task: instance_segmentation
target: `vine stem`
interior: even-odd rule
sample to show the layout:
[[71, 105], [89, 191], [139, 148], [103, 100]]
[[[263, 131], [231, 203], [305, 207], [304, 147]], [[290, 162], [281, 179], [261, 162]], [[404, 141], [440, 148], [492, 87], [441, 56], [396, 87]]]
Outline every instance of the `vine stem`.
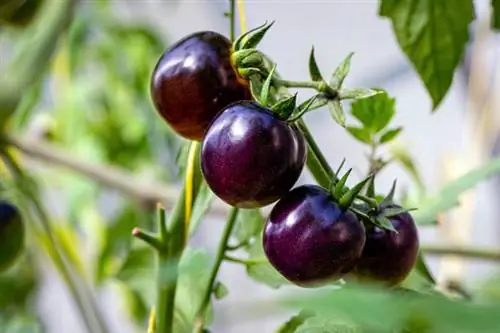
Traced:
[[228, 248], [228, 243], [236, 222], [239, 209], [234, 207], [230, 210], [224, 231], [218, 247], [216, 256], [215, 261], [212, 267], [209, 280], [204, 293], [203, 299], [197, 312], [196, 319], [196, 332], [200, 333], [203, 331], [205, 312], [208, 307], [213, 290], [214, 285], [221, 265], [223, 261], [226, 257], [225, 254]]
[[477, 247], [458, 246], [448, 245], [439, 245], [422, 245], [421, 250], [425, 253], [432, 255], [454, 255], [467, 258], [480, 259], [494, 261], [500, 261], [500, 249], [497, 250], [493, 249]]

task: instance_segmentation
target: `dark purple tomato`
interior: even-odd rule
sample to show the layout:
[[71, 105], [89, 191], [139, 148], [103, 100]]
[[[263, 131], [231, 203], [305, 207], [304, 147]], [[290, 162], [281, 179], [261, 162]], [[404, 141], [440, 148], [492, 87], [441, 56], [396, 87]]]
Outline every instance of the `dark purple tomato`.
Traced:
[[362, 256], [353, 273], [356, 278], [367, 281], [380, 282], [390, 286], [395, 285], [404, 280], [413, 268], [418, 254], [419, 244], [419, 238], [417, 228], [412, 217], [409, 213], [403, 213], [390, 218], [390, 220], [397, 233], [385, 230], [375, 226], [367, 227], [367, 231], [366, 241]]
[[365, 230], [363, 225], [351, 210], [342, 210], [328, 191], [316, 185], [305, 185], [294, 188], [273, 207], [264, 229], [263, 240], [264, 251], [271, 264], [288, 280], [300, 286], [315, 286], [333, 280], [337, 280], [347, 273], [355, 266], [361, 255], [365, 241]]
[[233, 67], [230, 59], [232, 48], [230, 41], [225, 37], [215, 32], [204, 31], [192, 34], [179, 41], [166, 50], [154, 68], [150, 86], [153, 103], [160, 114], [171, 127], [184, 138], [201, 141], [208, 126], [216, 114], [230, 103], [240, 100], [252, 99], [248, 82], [239, 76]]
[[201, 165], [203, 174], [211, 190], [221, 199], [232, 206], [243, 208], [253, 208], [262, 207], [274, 202], [287, 193], [297, 181], [303, 169], [306, 159], [306, 146], [305, 139], [296, 126], [279, 119], [268, 109], [252, 101], [240, 101], [230, 105], [217, 116], [207, 131], [201, 147]]
[[25, 235], [24, 226], [19, 211], [10, 203], [6, 201], [0, 201], [0, 272], [1, 272], [9, 268], [16, 260], [24, 247], [24, 233]]

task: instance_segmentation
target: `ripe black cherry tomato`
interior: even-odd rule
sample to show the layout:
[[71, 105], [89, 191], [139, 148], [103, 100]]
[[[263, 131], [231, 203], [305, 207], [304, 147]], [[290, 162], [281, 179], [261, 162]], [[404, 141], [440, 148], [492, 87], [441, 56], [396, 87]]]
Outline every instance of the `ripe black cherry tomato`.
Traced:
[[17, 208], [7, 201], [0, 201], [0, 272], [4, 271], [10, 267], [21, 253], [24, 246], [24, 225], [22, 221], [21, 216]]
[[169, 125], [179, 134], [188, 139], [201, 141], [208, 126], [216, 114], [230, 103], [251, 98], [250, 88], [247, 82], [237, 74], [231, 63], [231, 43], [227, 38], [215, 32], [204, 31], [192, 34], [184, 38], [173, 45], [162, 55], [154, 69], [150, 86], [152, 99], [157, 110]]
[[414, 265], [418, 254], [419, 244], [418, 230], [411, 215], [406, 212], [390, 218], [390, 220], [397, 233], [374, 226], [367, 227], [367, 232], [366, 241], [362, 256], [353, 273], [356, 278], [367, 281], [381, 282], [387, 285], [392, 286], [397, 284], [404, 280], [410, 272]]
[[263, 240], [264, 251], [271, 264], [288, 280], [300, 286], [314, 286], [332, 280], [337, 280], [352, 269], [360, 258], [365, 241], [365, 231], [364, 227], [355, 214], [348, 210], [343, 210], [328, 191], [316, 185], [305, 185], [294, 188], [273, 207], [264, 229]]
[[298, 179], [303, 169], [306, 158], [306, 144], [304, 138], [295, 125], [286, 122], [278, 118], [268, 109], [253, 101], [240, 101], [230, 105], [217, 116], [207, 131], [201, 147], [201, 161], [202, 171], [207, 183], [215, 194], [224, 201], [233, 206], [243, 208], [251, 208], [262, 207], [276, 201], [288, 192]]

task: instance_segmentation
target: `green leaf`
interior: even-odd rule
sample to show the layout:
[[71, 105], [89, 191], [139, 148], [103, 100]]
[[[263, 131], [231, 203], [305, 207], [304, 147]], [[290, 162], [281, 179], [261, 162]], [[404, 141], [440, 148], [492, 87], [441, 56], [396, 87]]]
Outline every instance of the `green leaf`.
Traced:
[[354, 324], [353, 322], [340, 317], [313, 316], [309, 318], [300, 326], [298, 328], [294, 333], [363, 333], [361, 329]]
[[[178, 284], [175, 301], [177, 310], [178, 309], [191, 325], [194, 325], [197, 312], [204, 297], [204, 292], [210, 278], [211, 264], [212, 260], [208, 254], [203, 250], [199, 249], [188, 249], [183, 254], [179, 266], [179, 273]], [[207, 318], [206, 323], [208, 326], [211, 322], [211, 307], [207, 313]], [[194, 330], [191, 326], [189, 331], [185, 331], [185, 333], [190, 333]]]
[[418, 72], [432, 98], [434, 111], [447, 93], [452, 82], [454, 71], [458, 65], [464, 53], [465, 46], [469, 39], [468, 24], [474, 20], [475, 14], [472, 0], [456, 0], [451, 7], [450, 2], [446, 0], [423, 1], [415, 0], [381, 0], [380, 15], [390, 19], [399, 44]]
[[342, 126], [343, 127], [345, 127], [345, 114], [343, 108], [339, 100], [335, 100], [333, 101], [328, 102], [328, 106], [330, 114], [336, 123]]
[[313, 314], [308, 311], [301, 310], [297, 315], [296, 315], [292, 317], [286, 322], [277, 329], [275, 333], [293, 333], [297, 332], [297, 329], [308, 319], [314, 316]]
[[284, 285], [289, 283], [279, 272], [275, 270], [273, 266], [268, 262], [263, 249], [262, 243], [262, 239], [260, 238], [253, 242], [247, 249], [249, 257], [251, 264], [247, 265], [247, 273], [250, 277], [256, 281], [267, 285], [272, 288], [276, 289]]
[[373, 286], [364, 286], [350, 283], [341, 289], [299, 292], [294, 296], [286, 297], [283, 303], [294, 308], [307, 308], [326, 318], [335, 318], [339, 316], [356, 323], [365, 332], [400, 332], [404, 325], [418, 320], [429, 324], [433, 332], [446, 333], [495, 333], [498, 329], [498, 304], [481, 304], [449, 299], [439, 295], [393, 292]]
[[399, 128], [390, 129], [384, 132], [381, 136], [379, 141], [381, 144], [390, 142], [391, 141], [395, 139], [401, 132], [403, 128], [401, 127], [397, 127]]
[[419, 210], [414, 213], [413, 216], [416, 222], [421, 225], [432, 224], [435, 220], [438, 213], [443, 212], [458, 205], [458, 201], [461, 194], [474, 187], [480, 182], [500, 172], [500, 157], [492, 160], [480, 167], [467, 173], [461, 177], [448, 183], [435, 195], [428, 198], [421, 203]]
[[334, 71], [331, 78], [330, 82], [330, 86], [334, 89], [338, 90], [341, 88], [344, 81], [349, 72], [350, 68], [351, 59], [355, 53], [351, 52], [350, 52], [337, 67]]
[[312, 81], [322, 81], [323, 79], [322, 75], [317, 64], [314, 53], [314, 47], [312, 47], [309, 59], [309, 70], [310, 76]]
[[491, 0], [492, 12], [491, 23], [492, 21], [492, 28], [496, 30], [500, 30], [500, 0]]
[[210, 189], [205, 180], [202, 180], [200, 187], [196, 196], [191, 216], [190, 229], [189, 231], [190, 235], [194, 234], [198, 227], [201, 221], [205, 216], [206, 213], [210, 208], [212, 204], [215, 199], [215, 195], [213, 193]]
[[264, 217], [260, 209], [241, 209], [238, 213], [236, 223], [233, 232], [233, 236], [239, 243], [243, 243], [247, 242], [260, 235], [265, 222]]
[[215, 299], [219, 300], [224, 298], [228, 296], [229, 292], [228, 288], [222, 283], [219, 281], [215, 283], [213, 291]]
[[7, 327], [5, 330], [6, 333], [44, 333], [40, 322], [36, 319], [29, 316], [21, 316], [19, 315], [9, 320]]
[[294, 94], [279, 100], [278, 102], [271, 107], [272, 112], [282, 119], [287, 120], [292, 114], [295, 110], [296, 107], [297, 93]]
[[361, 122], [368, 131], [374, 134], [378, 133], [388, 125], [392, 119], [395, 113], [395, 99], [390, 97], [386, 92], [381, 92], [371, 97], [362, 99], [356, 101], [351, 104], [351, 113], [355, 118]]
[[362, 99], [371, 97], [376, 95], [382, 92], [381, 90], [378, 90], [366, 88], [352, 88], [350, 89], [344, 89], [340, 91], [340, 99]]
[[347, 126], [347, 131], [355, 138], [359, 141], [365, 143], [369, 144], [372, 143], [372, 139], [371, 134], [369, 131], [364, 128], [357, 127], [353, 126]]

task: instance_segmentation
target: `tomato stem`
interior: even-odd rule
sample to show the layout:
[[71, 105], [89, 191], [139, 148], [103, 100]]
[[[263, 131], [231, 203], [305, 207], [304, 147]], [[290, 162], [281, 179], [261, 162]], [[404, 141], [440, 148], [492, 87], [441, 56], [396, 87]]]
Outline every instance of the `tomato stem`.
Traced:
[[197, 329], [202, 333], [205, 313], [207, 308], [209, 304], [216, 278], [219, 271], [221, 265], [225, 257], [225, 254], [228, 249], [228, 242], [233, 230], [236, 223], [237, 217], [239, 210], [238, 208], [232, 207], [229, 213], [224, 231], [218, 247], [216, 258], [211, 271], [209, 280], [207, 285], [205, 291], [202, 303], [201, 303], [196, 316], [198, 325]]

